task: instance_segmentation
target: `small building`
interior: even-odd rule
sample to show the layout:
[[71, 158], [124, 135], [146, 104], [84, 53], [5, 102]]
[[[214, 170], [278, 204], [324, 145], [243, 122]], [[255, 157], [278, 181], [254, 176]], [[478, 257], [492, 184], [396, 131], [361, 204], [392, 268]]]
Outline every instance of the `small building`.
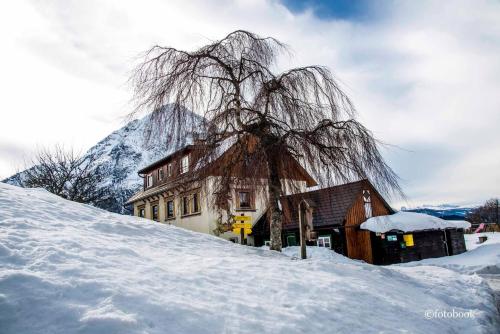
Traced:
[[[383, 197], [367, 179], [356, 182], [298, 194], [284, 196], [281, 201], [284, 213], [282, 240], [284, 247], [300, 245], [299, 225], [304, 221], [306, 233], [306, 244], [329, 248], [352, 259], [359, 259], [372, 264], [388, 264], [405, 262], [427, 258], [459, 254], [465, 251], [464, 229], [470, 227], [468, 223], [448, 221], [422, 214], [402, 212], [395, 213]], [[269, 239], [269, 225], [267, 215], [263, 215], [254, 228], [252, 233], [256, 246], [264, 245]]]
[[406, 212], [399, 212], [392, 215], [375, 217], [369, 219], [359, 226], [363, 230], [369, 231], [372, 243], [373, 263], [382, 265], [414, 261], [431, 258], [456, 255], [466, 251], [464, 235], [464, 231], [470, 228], [471, 224], [465, 221], [444, 220], [440, 218], [420, 213]]

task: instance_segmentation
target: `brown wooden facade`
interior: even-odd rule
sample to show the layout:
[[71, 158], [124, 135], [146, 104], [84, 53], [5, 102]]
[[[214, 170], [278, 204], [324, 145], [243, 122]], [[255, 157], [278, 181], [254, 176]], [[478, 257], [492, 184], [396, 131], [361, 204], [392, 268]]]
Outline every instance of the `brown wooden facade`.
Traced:
[[[448, 228], [444, 230], [429, 230], [417, 231], [405, 233], [401, 231], [393, 231], [382, 234], [377, 234], [373, 232], [369, 232], [371, 237], [373, 256], [373, 264], [386, 265], [413, 261], [417, 261], [428, 258], [433, 258], [460, 254], [466, 251], [464, 235], [464, 229]], [[412, 236], [413, 246], [407, 246], [403, 237], [409, 234]]]
[[[365, 212], [363, 197], [361, 193], [356, 198], [353, 204], [347, 213], [345, 225], [345, 233], [347, 252], [347, 256], [354, 259], [360, 259], [373, 264], [373, 258], [371, 242], [371, 235], [369, 231], [359, 229], [359, 225], [368, 219]], [[370, 190], [371, 199], [372, 217], [391, 214], [393, 211], [373, 187], [367, 182], [364, 188]]]
[[[360, 181], [304, 193], [282, 197], [282, 204], [284, 215], [282, 240], [285, 247], [294, 245], [293, 240], [299, 241], [299, 205], [304, 201], [311, 207], [313, 228], [316, 239], [307, 240], [307, 245], [316, 245], [321, 237], [329, 237], [332, 249], [351, 258], [363, 260], [369, 263], [373, 263], [370, 231], [360, 230], [359, 225], [370, 217], [390, 214], [394, 212], [384, 199], [371, 184], [368, 180]], [[254, 235], [258, 245], [264, 244], [269, 237], [269, 224], [265, 216], [256, 225]], [[363, 195], [363, 191], [369, 191], [371, 204], [371, 209], [367, 216]]]

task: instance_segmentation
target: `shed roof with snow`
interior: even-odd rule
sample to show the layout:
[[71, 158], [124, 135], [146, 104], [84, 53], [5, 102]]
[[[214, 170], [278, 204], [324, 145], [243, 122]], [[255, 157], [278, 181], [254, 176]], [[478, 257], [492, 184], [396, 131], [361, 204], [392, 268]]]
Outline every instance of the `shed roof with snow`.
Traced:
[[405, 232], [410, 232], [428, 230], [443, 230], [448, 228], [467, 229], [471, 227], [470, 223], [466, 221], [461, 221], [445, 220], [437, 217], [419, 213], [411, 212], [397, 212], [396, 214], [380, 216], [370, 218], [360, 225], [360, 228], [374, 232], [385, 233], [393, 230], [397, 230]]

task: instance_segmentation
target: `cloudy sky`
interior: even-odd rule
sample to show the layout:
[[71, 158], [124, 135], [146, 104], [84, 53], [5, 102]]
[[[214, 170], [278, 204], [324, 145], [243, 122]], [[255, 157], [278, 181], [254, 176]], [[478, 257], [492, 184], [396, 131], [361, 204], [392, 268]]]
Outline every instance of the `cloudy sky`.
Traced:
[[3, 1], [0, 7], [0, 38], [2, 47], [0, 55], [0, 179], [11, 175], [40, 147], [62, 144], [84, 151], [111, 132], [123, 125], [123, 117], [131, 110], [130, 91], [126, 81], [141, 52], [155, 44], [191, 49], [223, 36], [234, 29], [244, 29], [280, 39], [293, 49], [293, 57], [282, 60], [283, 66], [322, 64], [330, 67], [356, 105], [360, 118], [380, 140], [393, 146], [383, 150], [391, 166], [400, 174], [409, 205], [452, 203], [460, 204], [477, 203], [500, 194], [500, 1], [337, 1], [332, 5], [330, 1], [263, 0], [217, 1], [101, 0], [77, 1]]

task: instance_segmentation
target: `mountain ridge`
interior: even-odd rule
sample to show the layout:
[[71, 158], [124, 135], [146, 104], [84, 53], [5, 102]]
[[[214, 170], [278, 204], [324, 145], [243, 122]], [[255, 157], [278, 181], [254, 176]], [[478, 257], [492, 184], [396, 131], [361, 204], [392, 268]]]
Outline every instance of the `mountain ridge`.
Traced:
[[[115, 213], [130, 214], [132, 208], [124, 207], [125, 201], [142, 187], [142, 179], [136, 172], [142, 168], [190, 143], [192, 139], [188, 134], [178, 136], [180, 140], [174, 141], [172, 145], [167, 145], [169, 138], [175, 130], [166, 129], [162, 131], [155, 129], [151, 132], [152, 113], [141, 118], [133, 120], [111, 133], [89, 149], [82, 157], [95, 154], [96, 162], [104, 169], [105, 179], [99, 187], [107, 187], [111, 193], [110, 200], [99, 207]], [[1, 182], [19, 186], [19, 178], [23, 178], [24, 170], [3, 180]], [[158, 112], [168, 113], [170, 106], [166, 106]]]

